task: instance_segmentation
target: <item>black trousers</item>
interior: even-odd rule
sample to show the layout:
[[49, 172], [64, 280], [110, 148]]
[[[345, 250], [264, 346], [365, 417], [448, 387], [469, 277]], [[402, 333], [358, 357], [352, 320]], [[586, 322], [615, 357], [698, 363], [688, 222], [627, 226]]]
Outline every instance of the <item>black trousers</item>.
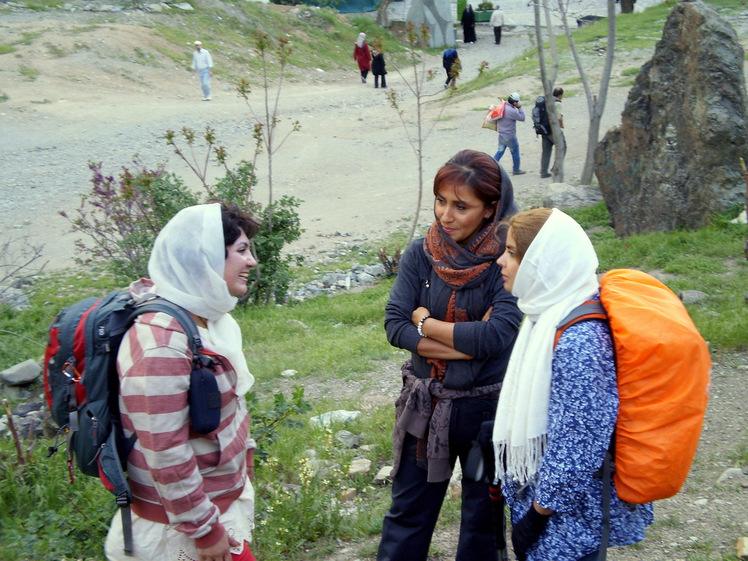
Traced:
[[[416, 438], [408, 435], [405, 440], [401, 464], [392, 486], [392, 502], [383, 522], [382, 536], [376, 561], [426, 561], [432, 536], [449, 482], [427, 483], [427, 471], [415, 464]], [[499, 561], [495, 538], [496, 530], [492, 521], [492, 506], [487, 483], [474, 481], [463, 477], [462, 484], [461, 522], [456, 561]], [[458, 456], [464, 467], [473, 440], [475, 440], [482, 421], [494, 419], [495, 401], [478, 399], [460, 399], [455, 401], [450, 422], [450, 453], [452, 466]]]
[[[548, 173], [548, 167], [550, 163], [551, 155], [554, 144], [552, 135], [546, 135], [541, 135], [542, 143], [542, 147], [540, 171], [544, 175]], [[565, 157], [567, 145], [566, 144], [565, 137], [562, 132], [563, 146], [563, 153]]]
[[502, 26], [495, 26], [493, 28], [495, 39], [495, 44], [500, 44], [501, 40], [502, 30]]
[[[387, 87], [386, 82], [386, 75], [382, 74], [381, 77], [381, 85], [382, 89]], [[374, 78], [375, 88], [379, 88], [379, 83], [378, 83], [380, 75], [376, 74], [374, 74]]]

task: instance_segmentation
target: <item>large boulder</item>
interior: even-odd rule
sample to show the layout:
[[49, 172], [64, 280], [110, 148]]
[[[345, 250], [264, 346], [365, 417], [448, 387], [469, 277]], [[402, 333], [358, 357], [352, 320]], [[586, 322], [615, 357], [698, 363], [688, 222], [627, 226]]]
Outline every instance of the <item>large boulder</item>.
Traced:
[[747, 101], [743, 68], [744, 54], [735, 31], [710, 5], [697, 1], [679, 3], [670, 13], [652, 59], [643, 66], [631, 90], [622, 115], [622, 125], [608, 132], [595, 149], [595, 173], [617, 234], [621, 236], [650, 231], [666, 231], [677, 228], [696, 229], [706, 225], [714, 213], [744, 202], [745, 183], [742, 177], [739, 156], [748, 160], [748, 140]]

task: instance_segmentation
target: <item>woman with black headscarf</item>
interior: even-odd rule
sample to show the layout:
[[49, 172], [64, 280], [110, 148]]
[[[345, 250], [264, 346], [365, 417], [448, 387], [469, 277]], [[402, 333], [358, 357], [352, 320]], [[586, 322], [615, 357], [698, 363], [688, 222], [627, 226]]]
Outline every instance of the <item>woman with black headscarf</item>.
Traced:
[[475, 21], [475, 14], [471, 4], [468, 4], [462, 14], [461, 20], [461, 24], [463, 28], [463, 35], [465, 44], [476, 42]]
[[[505, 237], [498, 224], [516, 211], [511, 180], [490, 155], [472, 150], [462, 150], [441, 167], [434, 180], [434, 220], [425, 237], [414, 241], [404, 252], [385, 312], [385, 330], [391, 345], [411, 351], [411, 358], [402, 367], [403, 389], [396, 405], [396, 421], [393, 437], [394, 457], [392, 503], [384, 521], [377, 561], [426, 561], [430, 542], [456, 459], [465, 467], [472, 441], [476, 440], [482, 423], [493, 419], [503, 377], [521, 318], [514, 296], [504, 290], [496, 259], [504, 251]], [[488, 481], [463, 478], [461, 528], [456, 560], [461, 561], [497, 561], [498, 553]]]

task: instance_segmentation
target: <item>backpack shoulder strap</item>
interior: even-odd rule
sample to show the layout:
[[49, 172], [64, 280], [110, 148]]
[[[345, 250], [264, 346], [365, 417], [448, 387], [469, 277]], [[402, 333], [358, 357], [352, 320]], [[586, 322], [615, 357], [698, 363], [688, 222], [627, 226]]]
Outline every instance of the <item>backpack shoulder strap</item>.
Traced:
[[188, 344], [195, 359], [202, 353], [202, 344], [198, 329], [196, 324], [189, 312], [180, 306], [161, 297], [156, 296], [135, 305], [127, 319], [126, 324], [128, 325], [140, 315], [150, 312], [162, 312], [171, 316], [177, 320], [186, 334], [188, 340]]
[[555, 349], [564, 331], [569, 327], [579, 322], [594, 319], [608, 321], [608, 315], [601, 301], [599, 300], [590, 300], [578, 306], [570, 311], [565, 318], [561, 320], [557, 326], [555, 335], [553, 348]]

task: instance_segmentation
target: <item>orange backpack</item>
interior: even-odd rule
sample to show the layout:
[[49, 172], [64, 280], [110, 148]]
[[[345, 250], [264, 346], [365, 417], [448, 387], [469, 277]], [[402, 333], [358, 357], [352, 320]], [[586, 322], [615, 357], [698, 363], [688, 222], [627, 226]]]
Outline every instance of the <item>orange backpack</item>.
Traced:
[[650, 275], [637, 270], [620, 269], [607, 272], [601, 279], [600, 300], [587, 302], [576, 308], [558, 325], [554, 347], [567, 327], [585, 319], [606, 319], [609, 323], [614, 343], [620, 405], [612, 449], [614, 460], [614, 479], [618, 496], [626, 502], [640, 504], [673, 496], [679, 491], [686, 479], [697, 448], [708, 398], [711, 362], [708, 348], [679, 298], [665, 285]]

